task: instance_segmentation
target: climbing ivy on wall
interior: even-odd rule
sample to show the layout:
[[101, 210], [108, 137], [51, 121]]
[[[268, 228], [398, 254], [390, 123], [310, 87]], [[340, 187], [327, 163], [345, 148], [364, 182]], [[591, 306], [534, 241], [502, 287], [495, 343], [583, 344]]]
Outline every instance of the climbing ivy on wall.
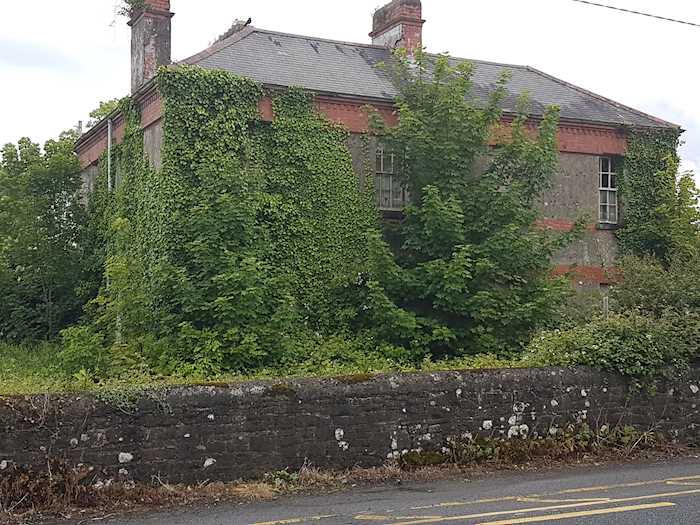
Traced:
[[667, 264], [675, 256], [690, 258], [699, 255], [698, 221], [700, 217], [697, 206], [697, 190], [690, 175], [679, 175], [679, 158], [677, 152], [680, 134], [678, 130], [662, 130], [638, 129], [629, 131], [628, 147], [624, 163], [624, 173], [620, 186], [623, 205], [623, 228], [617, 233], [622, 250], [627, 253], [637, 255], [652, 255]]
[[[399, 99], [400, 125], [384, 132], [382, 139], [399, 157], [399, 175], [416, 201], [405, 210], [405, 220], [395, 232], [397, 243], [392, 250], [383, 237], [374, 200], [371, 139], [364, 137], [363, 177], [355, 175], [347, 145], [348, 131], [316, 112], [309, 95], [295, 89], [269, 94], [256, 82], [224, 72], [188, 67], [163, 68], [156, 79], [164, 103], [162, 169], [153, 170], [144, 154], [144, 138], [137, 105], [126, 99], [119, 105], [126, 122], [124, 142], [114, 150], [116, 191], [98, 194], [92, 220], [102, 233], [95, 236], [96, 253], [104, 257], [106, 273], [101, 292], [91, 307], [92, 324], [66, 333], [66, 355], [75, 357], [98, 341], [125, 369], [140, 365], [159, 372], [207, 376], [229, 371], [246, 372], [308, 360], [317, 348], [322, 363], [329, 343], [335, 346], [332, 361], [351, 355], [403, 362], [483, 352], [518, 353], [534, 330], [551, 322], [567, 291], [565, 282], [551, 279], [551, 256], [570, 239], [540, 230], [532, 203], [556, 169], [557, 108], [549, 109], [534, 138], [525, 132], [526, 107], [510, 128], [512, 141], [492, 153], [490, 165], [477, 177], [475, 161], [486, 152], [490, 128], [499, 121], [504, 78], [486, 108], [471, 103], [470, 66], [453, 67], [442, 57], [425, 82], [406, 76], [407, 92]], [[260, 118], [259, 103], [264, 96], [272, 96], [274, 119], [267, 123]]]
[[346, 143], [347, 132], [314, 112], [309, 96], [295, 90], [274, 95], [274, 123], [262, 122], [257, 106], [264, 94], [260, 84], [222, 72], [191, 68], [167, 68], [159, 72], [158, 85], [164, 101], [163, 170], [152, 170], [144, 154], [138, 107], [128, 99], [120, 105], [127, 122], [124, 141], [115, 151], [116, 191], [105, 200], [112, 208], [107, 221], [106, 277], [94, 326], [119, 353], [169, 372], [212, 374], [227, 370], [251, 370], [280, 360], [303, 332], [318, 334], [342, 333], [360, 312], [363, 282], [358, 276], [372, 271], [371, 240], [378, 236], [378, 219], [370, 193], [359, 191]]

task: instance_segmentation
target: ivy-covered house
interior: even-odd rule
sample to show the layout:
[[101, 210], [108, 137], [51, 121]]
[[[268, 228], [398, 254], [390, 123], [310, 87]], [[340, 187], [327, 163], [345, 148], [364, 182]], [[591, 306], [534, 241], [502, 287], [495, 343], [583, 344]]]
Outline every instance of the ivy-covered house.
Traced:
[[[580, 285], [607, 285], [617, 252], [616, 230], [624, 220], [624, 210], [618, 192], [619, 161], [625, 155], [631, 130], [646, 129], [664, 129], [680, 131], [677, 126], [566, 82], [531, 67], [471, 60], [474, 65], [474, 91], [477, 96], [487, 97], [504, 71], [509, 71], [508, 93], [503, 102], [503, 120], [513, 119], [520, 93], [528, 92], [531, 100], [530, 118], [535, 123], [542, 118], [547, 106], [556, 105], [560, 108], [558, 139], [560, 155], [558, 172], [553, 184], [539, 200], [543, 215], [542, 226], [559, 231], [569, 230], [583, 213], [589, 218], [585, 236], [559, 254], [555, 260], [557, 273], [571, 272]], [[209, 48], [178, 63], [225, 71], [255, 80], [263, 86], [266, 93], [258, 104], [259, 115], [267, 122], [275, 119], [270, 94], [288, 87], [299, 87], [313, 95], [316, 109], [331, 120], [345, 126], [349, 132], [348, 146], [357, 175], [366, 170], [368, 141], [364, 140], [369, 126], [366, 106], [373, 106], [389, 126], [397, 120], [394, 103], [397, 90], [386, 70], [378, 65], [391, 61], [393, 48], [404, 47], [410, 53], [426, 44], [422, 38], [422, 8], [420, 0], [394, 0], [374, 13], [370, 43], [349, 43], [260, 29], [244, 23], [237, 23]], [[132, 100], [137, 108], [143, 135], [143, 151], [148, 162], [156, 171], [161, 168], [164, 131], [163, 98], [155, 79], [158, 67], [170, 65], [171, 17], [170, 0], [146, 0], [143, 8], [135, 10], [129, 23], [132, 29]], [[120, 144], [128, 127], [128, 117], [120, 109], [79, 138], [76, 148], [81, 163], [86, 194], [92, 191], [98, 180], [98, 163], [110, 145]], [[393, 154], [369, 140], [375, 177], [376, 205], [388, 217], [399, 217], [408, 196], [395, 179]], [[110, 174], [109, 184], [114, 184], [119, 175], [116, 171]]]

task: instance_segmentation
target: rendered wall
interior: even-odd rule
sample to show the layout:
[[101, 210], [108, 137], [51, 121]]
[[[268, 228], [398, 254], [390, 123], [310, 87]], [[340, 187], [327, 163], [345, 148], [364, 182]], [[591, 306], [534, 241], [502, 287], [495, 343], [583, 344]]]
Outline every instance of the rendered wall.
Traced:
[[598, 267], [603, 269], [612, 269], [619, 250], [614, 229], [600, 229], [598, 222], [599, 186], [599, 157], [595, 155], [560, 153], [559, 168], [550, 189], [542, 196], [540, 205], [546, 225], [555, 229], [568, 230], [576, 220], [583, 217], [588, 227], [583, 238], [574, 242], [554, 259], [555, 265], [590, 267]]
[[[618, 247], [614, 229], [599, 229], [597, 224], [598, 216], [599, 182], [599, 156], [586, 154], [560, 153], [559, 166], [551, 187], [540, 199], [539, 206], [544, 219], [543, 223], [546, 227], [561, 231], [569, 231], [578, 219], [583, 217], [588, 226], [584, 236], [574, 242], [555, 257], [554, 263], [560, 273], [578, 268], [574, 273], [576, 283], [596, 286], [601, 283], [610, 283], [614, 276], [608, 271], [614, 268]], [[357, 174], [363, 173], [363, 162], [371, 168], [375, 165], [373, 153], [376, 148], [376, 140], [363, 141], [361, 134], [351, 134], [348, 140], [348, 147], [353, 159], [353, 166]], [[488, 162], [484, 159], [476, 163], [476, 171], [483, 172], [488, 166]], [[370, 151], [370, 159], [365, 159], [365, 151]]]

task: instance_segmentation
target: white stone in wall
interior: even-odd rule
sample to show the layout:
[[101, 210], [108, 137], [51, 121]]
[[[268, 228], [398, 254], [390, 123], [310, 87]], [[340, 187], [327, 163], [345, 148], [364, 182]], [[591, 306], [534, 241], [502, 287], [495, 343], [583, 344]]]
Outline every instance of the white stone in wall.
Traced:
[[124, 452], [121, 452], [118, 457], [118, 459], [119, 463], [123, 464], [131, 462], [134, 458], [133, 454]]

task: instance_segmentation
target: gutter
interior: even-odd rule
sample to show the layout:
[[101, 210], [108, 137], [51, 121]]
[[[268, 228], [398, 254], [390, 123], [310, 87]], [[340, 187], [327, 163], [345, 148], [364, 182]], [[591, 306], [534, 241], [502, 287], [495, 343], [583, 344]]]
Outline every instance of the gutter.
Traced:
[[[86, 145], [90, 143], [94, 137], [99, 137], [107, 131], [109, 121], [115, 124], [123, 117], [119, 109], [115, 109], [86, 132], [76, 141], [74, 148], [76, 152]], [[144, 84], [132, 97], [135, 101], [139, 102], [143, 100], [153, 93], [156, 89], [156, 79], [154, 78]]]

